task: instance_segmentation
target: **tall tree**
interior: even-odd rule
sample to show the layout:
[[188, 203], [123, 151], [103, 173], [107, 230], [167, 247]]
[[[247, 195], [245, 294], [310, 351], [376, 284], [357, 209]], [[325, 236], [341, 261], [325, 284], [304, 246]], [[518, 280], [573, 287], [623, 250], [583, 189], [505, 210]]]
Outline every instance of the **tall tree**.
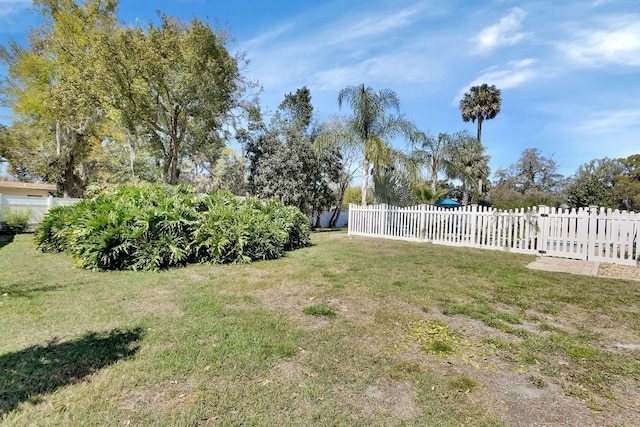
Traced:
[[481, 143], [467, 132], [464, 131], [457, 134], [456, 138], [452, 140], [451, 147], [448, 151], [448, 157], [446, 161], [447, 175], [451, 178], [461, 180], [463, 187], [463, 194], [462, 203], [466, 205], [471, 198], [474, 203], [478, 203], [482, 190], [481, 186], [483, 181], [486, 180], [490, 173], [488, 163], [491, 157], [485, 154], [485, 150]]
[[559, 206], [564, 203], [563, 195], [565, 184], [565, 178], [557, 171], [558, 167], [557, 163], [554, 159], [543, 156], [538, 148], [524, 149], [517, 163], [511, 165], [506, 169], [498, 169], [494, 175], [497, 179], [496, 185], [492, 188], [490, 197], [493, 206], [504, 209], [510, 208], [527, 207], [543, 204], [554, 206]]
[[523, 150], [518, 161], [505, 170], [503, 169], [496, 171], [496, 175], [499, 179], [499, 183], [504, 182], [514, 189], [523, 194], [529, 191], [534, 190], [552, 193], [560, 193], [564, 185], [564, 177], [557, 171], [558, 167], [557, 163], [553, 158], [543, 156], [539, 148], [531, 148]]
[[640, 212], [640, 154], [635, 154], [620, 160], [624, 169], [619, 174], [615, 176], [614, 194], [618, 201], [620, 209], [631, 211]]
[[404, 136], [412, 139], [416, 133], [415, 126], [401, 115], [388, 114], [390, 109], [399, 112], [400, 102], [396, 93], [390, 89], [383, 89], [378, 92], [362, 84], [357, 86], [348, 86], [340, 91], [338, 97], [338, 104], [341, 109], [343, 104], [348, 104], [353, 113], [350, 123], [354, 134], [357, 135], [362, 149], [362, 205], [365, 206], [367, 202], [368, 178], [371, 164], [373, 163], [373, 172], [374, 178], [382, 173], [384, 166], [390, 162], [393, 157], [398, 158], [397, 153], [388, 143], [385, 139], [397, 136]]
[[271, 123], [268, 127], [260, 123], [261, 116], [254, 111], [248, 131], [242, 133], [242, 139], [245, 143], [249, 162], [249, 189], [252, 194], [266, 198], [274, 197], [286, 204], [296, 206], [311, 217], [315, 217], [317, 222], [320, 212], [329, 207], [333, 201], [333, 194], [329, 185], [339, 180], [339, 173], [342, 169], [340, 154], [334, 146], [319, 151], [314, 149], [314, 140], [317, 133], [310, 126], [313, 109], [310, 94], [307, 88], [303, 88], [286, 95]]
[[77, 196], [81, 190], [78, 185], [79, 177], [78, 168], [91, 153], [93, 148], [99, 141], [98, 129], [102, 116], [98, 92], [94, 88], [99, 85], [91, 52], [101, 33], [109, 33], [117, 22], [116, 16], [117, 0], [85, 0], [81, 5], [72, 0], [34, 0], [34, 10], [42, 16], [42, 26], [32, 30], [29, 39], [29, 46], [25, 48], [11, 40], [8, 49], [3, 48], [0, 57], [8, 67], [8, 77], [3, 86], [5, 105], [13, 110], [15, 116], [29, 126], [47, 129], [53, 137], [54, 154], [49, 159], [50, 167], [59, 170], [56, 182], [62, 185], [65, 196]]
[[354, 134], [352, 126], [347, 118], [334, 116], [329, 120], [321, 124], [318, 135], [315, 140], [314, 146], [317, 153], [335, 150], [340, 154], [341, 160], [341, 167], [337, 174], [337, 179], [335, 191], [336, 195], [336, 202], [331, 216], [329, 222], [329, 227], [334, 227], [339, 217], [345, 198], [346, 193], [357, 170], [359, 161], [358, 136]]
[[622, 172], [624, 167], [620, 161], [607, 158], [596, 159], [580, 166], [575, 174], [569, 179], [569, 183], [567, 187], [567, 200], [570, 206], [575, 207], [585, 207], [593, 205], [609, 208], [613, 208], [617, 207], [617, 202], [613, 190], [616, 176]]
[[431, 183], [431, 192], [434, 196], [438, 193], [437, 188], [439, 173], [446, 171], [446, 162], [449, 152], [452, 148], [454, 139], [460, 138], [458, 134], [451, 135], [447, 133], [439, 133], [438, 137], [420, 131], [416, 136], [414, 142], [415, 148], [412, 154], [418, 162], [426, 165]]
[[493, 119], [500, 112], [501, 106], [501, 91], [494, 85], [490, 86], [486, 83], [479, 86], [472, 86], [469, 91], [465, 93], [460, 102], [459, 107], [461, 111], [463, 120], [466, 122], [470, 121], [477, 122], [477, 140], [482, 144], [482, 124], [484, 120]]
[[140, 27], [120, 28], [113, 34], [105, 35], [102, 40], [100, 54], [102, 60], [100, 74], [108, 89], [105, 101], [112, 107], [122, 112], [123, 124], [130, 134], [136, 136], [145, 135], [158, 155], [166, 182], [176, 184], [179, 178], [181, 164], [185, 158], [204, 153], [214, 166], [225, 143], [221, 133], [232, 109], [237, 106], [241, 90], [238, 59], [230, 54], [225, 46], [229, 39], [227, 32], [212, 30], [208, 24], [197, 19], [185, 23], [162, 14], [159, 27], [150, 22], [146, 29]]

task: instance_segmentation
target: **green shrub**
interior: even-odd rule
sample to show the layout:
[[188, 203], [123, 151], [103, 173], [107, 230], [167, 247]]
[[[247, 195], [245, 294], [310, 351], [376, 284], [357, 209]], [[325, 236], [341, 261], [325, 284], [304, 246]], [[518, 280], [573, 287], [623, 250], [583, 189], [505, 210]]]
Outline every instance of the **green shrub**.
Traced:
[[4, 234], [10, 234], [10, 235], [22, 233], [26, 231], [29, 225], [29, 221], [31, 216], [31, 210], [6, 209], [2, 214], [4, 221], [0, 225], [0, 231]]
[[74, 221], [73, 215], [80, 210], [77, 206], [59, 206], [51, 208], [43, 218], [34, 231], [34, 239], [39, 248], [44, 252], [62, 252], [66, 246], [66, 234], [70, 229], [69, 225]]
[[129, 185], [106, 188], [68, 209], [52, 209], [36, 230], [36, 243], [42, 251], [65, 251], [73, 255], [81, 267], [94, 270], [156, 270], [202, 262], [221, 263], [238, 263], [282, 257], [286, 251], [306, 246], [310, 244], [310, 227], [307, 219], [298, 209], [285, 206], [279, 202], [250, 199], [240, 201], [229, 192], [221, 191], [208, 195], [197, 195], [193, 188], [186, 186]]

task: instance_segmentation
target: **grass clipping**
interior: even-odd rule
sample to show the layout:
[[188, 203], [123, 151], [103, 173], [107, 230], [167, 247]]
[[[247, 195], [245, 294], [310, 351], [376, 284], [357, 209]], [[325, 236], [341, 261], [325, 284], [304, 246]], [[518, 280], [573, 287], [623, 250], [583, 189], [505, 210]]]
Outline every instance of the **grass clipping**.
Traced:
[[428, 353], [444, 357], [448, 355], [456, 350], [456, 345], [455, 338], [451, 330], [447, 324], [439, 320], [430, 320], [423, 319], [409, 324], [405, 329], [403, 336], [406, 340], [417, 342], [422, 349]]

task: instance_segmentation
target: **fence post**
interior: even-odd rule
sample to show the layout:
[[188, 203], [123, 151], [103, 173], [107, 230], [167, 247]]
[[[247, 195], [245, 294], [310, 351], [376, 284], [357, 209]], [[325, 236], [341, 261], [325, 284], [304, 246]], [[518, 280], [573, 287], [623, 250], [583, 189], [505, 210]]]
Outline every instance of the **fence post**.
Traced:
[[476, 229], [477, 225], [478, 205], [476, 204], [472, 204], [471, 207], [471, 215], [469, 216], [470, 220], [470, 243], [472, 247], [475, 246], [476, 242]]
[[353, 211], [353, 207], [351, 203], [349, 203], [348, 218], [347, 226], [348, 234], [349, 235], [351, 235], [352, 230], [353, 218], [352, 219]]
[[422, 203], [419, 207], [419, 227], [418, 231], [417, 236], [420, 240], [425, 240], [426, 232], [426, 205]]
[[547, 253], [547, 244], [549, 229], [549, 207], [545, 205], [539, 205], [538, 210], [538, 228], [536, 238], [536, 249], [539, 255], [544, 255]]
[[379, 232], [382, 236], [386, 236], [387, 234], [387, 224], [388, 208], [387, 204], [381, 204], [380, 207], [380, 219], [379, 228], [380, 226]]
[[588, 223], [587, 234], [588, 232], [587, 241], [587, 260], [589, 260], [590, 256], [602, 256], [602, 247], [598, 247], [597, 251], [596, 253], [596, 248], [598, 240], [598, 215], [599, 207], [596, 205], [590, 205], [588, 209]]

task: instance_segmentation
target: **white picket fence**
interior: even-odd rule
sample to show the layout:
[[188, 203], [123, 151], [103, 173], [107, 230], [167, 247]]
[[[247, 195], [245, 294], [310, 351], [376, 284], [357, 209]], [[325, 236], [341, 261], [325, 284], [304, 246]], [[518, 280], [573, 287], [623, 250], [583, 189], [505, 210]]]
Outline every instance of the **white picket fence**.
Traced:
[[453, 209], [439, 208], [429, 205], [402, 208], [384, 205], [362, 206], [351, 204], [349, 209], [348, 232], [353, 235], [385, 238], [507, 251], [511, 252], [615, 263], [627, 265], [636, 265], [640, 252], [638, 233], [640, 226], [640, 214], [594, 207], [575, 209], [559, 209], [542, 206], [525, 209], [505, 211], [485, 207], [469, 206]]
[[49, 209], [56, 206], [64, 206], [74, 204], [81, 200], [76, 198], [58, 198], [50, 196], [48, 197], [41, 197], [21, 196], [0, 194], [0, 222], [4, 221], [3, 213], [12, 211], [23, 212], [30, 212], [31, 216], [29, 222], [30, 225], [38, 224]]

